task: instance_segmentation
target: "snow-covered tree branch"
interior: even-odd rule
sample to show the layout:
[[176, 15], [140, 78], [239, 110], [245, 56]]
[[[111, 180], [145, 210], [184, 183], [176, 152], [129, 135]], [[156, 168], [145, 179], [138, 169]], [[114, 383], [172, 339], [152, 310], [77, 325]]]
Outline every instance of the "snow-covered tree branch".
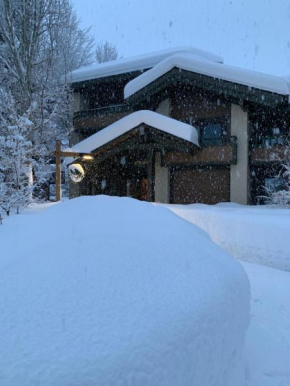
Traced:
[[[69, 0], [0, 0], [0, 75], [1, 107], [0, 111], [1, 149], [0, 167], [1, 173], [1, 189], [0, 196], [11, 196], [12, 203], [13, 189], [18, 189], [18, 195], [32, 198], [31, 187], [35, 187], [35, 183], [27, 183], [27, 173], [19, 172], [27, 167], [31, 168], [31, 174], [38, 185], [46, 171], [47, 156], [53, 148], [56, 139], [66, 140], [71, 129], [70, 114], [70, 106], [71, 94], [67, 76], [70, 71], [91, 63], [93, 59], [93, 39], [89, 36], [89, 29], [83, 30], [79, 27], [79, 22]], [[14, 156], [14, 166], [6, 160]], [[16, 151], [20, 154], [16, 161]]]
[[280, 181], [279, 187], [273, 186], [269, 188], [265, 188], [267, 193], [266, 200], [266, 204], [273, 205], [281, 207], [290, 207], [290, 143], [288, 143], [285, 148], [282, 154], [276, 155], [276, 159], [281, 163], [281, 169], [276, 177], [278, 181]]
[[106, 41], [104, 44], [100, 43], [97, 45], [96, 52], [96, 60], [98, 63], [102, 63], [112, 61], [118, 59], [119, 55], [119, 54], [118, 50], [116, 46]]

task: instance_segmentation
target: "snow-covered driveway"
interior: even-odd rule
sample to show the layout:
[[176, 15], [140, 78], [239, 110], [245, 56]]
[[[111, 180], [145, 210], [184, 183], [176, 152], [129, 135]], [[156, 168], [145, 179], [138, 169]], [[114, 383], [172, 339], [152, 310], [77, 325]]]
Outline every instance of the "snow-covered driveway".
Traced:
[[217, 205], [194, 204], [188, 205], [165, 205], [172, 211], [181, 217], [196, 225], [207, 232], [213, 241], [237, 259], [255, 263], [272, 267], [279, 269], [290, 271], [290, 210], [268, 208], [264, 206], [248, 206], [231, 203], [222, 203]]

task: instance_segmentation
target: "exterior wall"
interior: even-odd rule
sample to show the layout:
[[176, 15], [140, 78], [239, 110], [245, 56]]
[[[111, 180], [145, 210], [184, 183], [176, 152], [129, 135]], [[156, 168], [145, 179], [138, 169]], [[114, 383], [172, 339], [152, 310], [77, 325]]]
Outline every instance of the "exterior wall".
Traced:
[[78, 197], [81, 195], [80, 186], [78, 183], [75, 183], [69, 179], [69, 197], [70, 199]]
[[100, 129], [106, 127], [111, 124], [121, 119], [130, 113], [130, 111], [127, 112], [122, 112], [107, 114], [100, 114], [92, 115], [82, 113], [82, 116], [76, 116], [74, 120], [74, 128], [78, 130], [79, 131], [84, 131], [87, 129], [94, 129], [94, 133]]
[[248, 118], [248, 113], [244, 111], [239, 105], [232, 104], [231, 109], [231, 134], [237, 137], [237, 165], [231, 165], [231, 171], [230, 198], [231, 202], [234, 202], [242, 204], [249, 204], [249, 141]]
[[[76, 112], [79, 112], [82, 108], [82, 95], [78, 92], [74, 92], [72, 101], [71, 112], [71, 122], [73, 122], [73, 117]], [[70, 136], [70, 146], [72, 146], [79, 142], [80, 140], [79, 134], [75, 131], [73, 131]]]
[[169, 203], [170, 199], [170, 178], [169, 169], [165, 167], [161, 166], [161, 154], [156, 152], [155, 159], [155, 202], [165, 203]]
[[[174, 93], [172, 97], [172, 118], [191, 124], [195, 125], [196, 121], [204, 119], [222, 117], [228, 119], [228, 129], [231, 128], [229, 124], [231, 111], [229, 103], [223, 100], [220, 96], [191, 87], [180, 85], [178, 89]], [[230, 135], [230, 130], [228, 130], [228, 136]]]
[[82, 99], [80, 92], [74, 92], [72, 102], [72, 113], [74, 113], [80, 111], [82, 108], [81, 101], [81, 97]]
[[236, 143], [227, 144], [214, 146], [201, 148], [196, 150], [195, 154], [191, 154], [167, 151], [164, 157], [164, 161], [166, 166], [182, 166], [189, 165], [187, 166], [200, 165], [214, 165], [218, 164], [223, 165], [236, 163]]

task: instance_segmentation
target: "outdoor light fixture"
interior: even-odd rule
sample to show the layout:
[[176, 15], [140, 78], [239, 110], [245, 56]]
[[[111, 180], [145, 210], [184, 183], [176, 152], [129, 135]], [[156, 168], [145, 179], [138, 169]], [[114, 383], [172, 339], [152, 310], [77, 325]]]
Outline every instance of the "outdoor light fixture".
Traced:
[[69, 176], [72, 181], [76, 183], [80, 183], [83, 179], [85, 177], [85, 173], [84, 169], [81, 164], [74, 163], [68, 166], [69, 173]]
[[89, 161], [93, 160], [94, 156], [93, 158], [93, 155], [89, 154], [85, 154], [81, 156], [82, 160], [85, 161]]
[[[56, 150], [50, 154], [56, 158], [56, 179], [55, 183], [56, 191], [56, 201], [60, 201], [61, 197], [61, 158], [72, 157], [77, 159], [81, 159], [83, 161], [92, 161], [94, 157], [89, 153], [85, 153], [75, 152], [70, 150], [66, 151], [61, 151], [61, 141], [57, 140], [56, 143]], [[75, 166], [70, 169], [70, 174], [71, 178], [74, 174], [75, 182], [80, 182], [84, 176], [84, 171], [80, 170], [81, 164], [77, 167]]]

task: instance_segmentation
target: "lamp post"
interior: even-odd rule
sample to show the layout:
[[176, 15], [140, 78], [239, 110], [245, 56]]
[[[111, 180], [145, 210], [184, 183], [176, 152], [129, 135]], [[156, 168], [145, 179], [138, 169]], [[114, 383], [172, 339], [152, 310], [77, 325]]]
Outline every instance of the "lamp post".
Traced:
[[84, 161], [90, 161], [94, 158], [92, 154], [88, 153], [82, 153], [70, 151], [62, 151], [61, 148], [61, 141], [57, 139], [56, 144], [56, 149], [52, 154], [56, 159], [56, 175], [55, 180], [56, 198], [56, 202], [60, 201], [61, 197], [61, 158], [69, 157], [80, 158]]

